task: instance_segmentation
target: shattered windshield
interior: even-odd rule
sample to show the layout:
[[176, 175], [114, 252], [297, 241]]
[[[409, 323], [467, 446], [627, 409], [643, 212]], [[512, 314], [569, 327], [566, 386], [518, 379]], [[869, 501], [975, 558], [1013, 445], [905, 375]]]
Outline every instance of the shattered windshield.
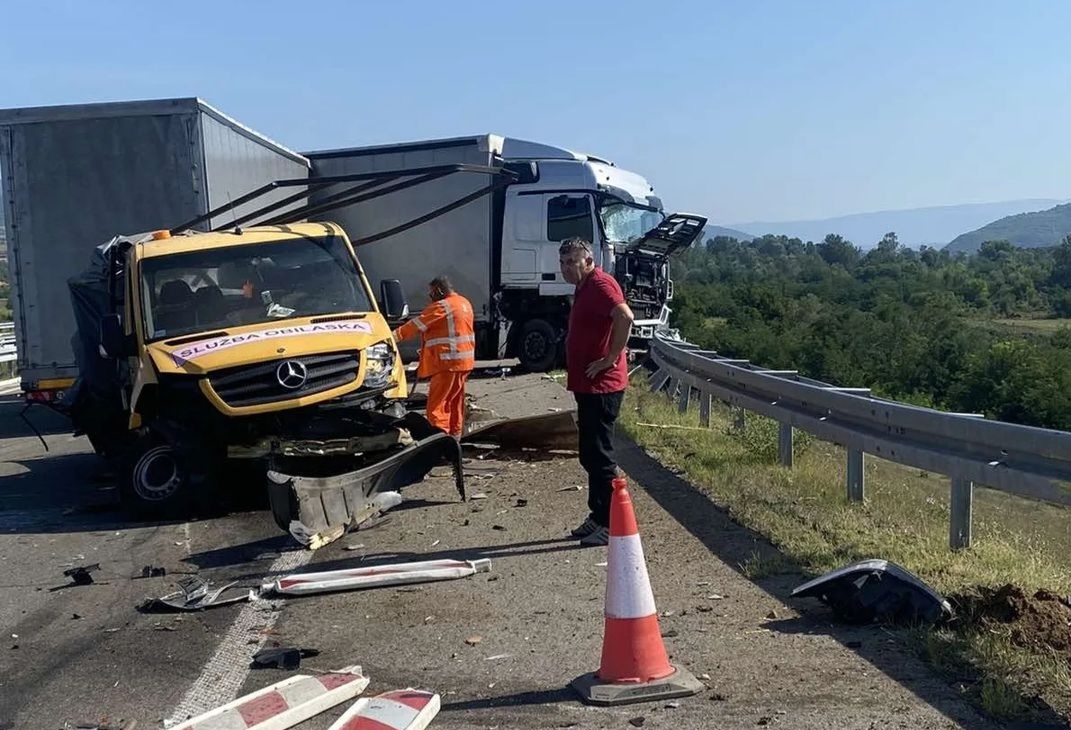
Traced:
[[620, 200], [606, 199], [599, 205], [599, 214], [606, 237], [608, 241], [620, 243], [628, 242], [640, 237], [659, 224], [664, 218], [664, 214], [660, 211], [650, 208], [626, 203]]
[[288, 318], [348, 312], [368, 312], [372, 306], [353, 259], [341, 238], [330, 236], [321, 238], [304, 238], [203, 250], [144, 259], [141, 265], [141, 290], [146, 332], [150, 341], [232, 326], [258, 324]]

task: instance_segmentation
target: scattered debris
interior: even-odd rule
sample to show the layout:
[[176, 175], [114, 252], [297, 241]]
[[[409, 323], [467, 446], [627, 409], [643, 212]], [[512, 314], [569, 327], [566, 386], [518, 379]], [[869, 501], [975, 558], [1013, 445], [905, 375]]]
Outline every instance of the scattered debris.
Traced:
[[729, 700], [726, 696], [718, 692], [716, 692], [710, 697], [711, 701], [723, 702]]
[[706, 673], [703, 673], [699, 675], [699, 679], [706, 681], [708, 681], [711, 679], [710, 675]]
[[777, 614], [776, 610], [772, 610], [766, 614], [766, 618], [772, 620], [774, 620], [778, 618], [778, 614]]
[[478, 644], [482, 641], [482, 637], [478, 636], [471, 636], [465, 640], [465, 643], [471, 646], [474, 646]]
[[259, 650], [252, 656], [251, 668], [275, 668], [289, 670], [298, 669], [302, 659], [319, 655], [319, 650], [313, 649], [286, 647], [271, 647]]
[[330, 726], [327, 730], [342, 730], [362, 728], [395, 728], [399, 730], [424, 730], [439, 712], [441, 704], [440, 696], [436, 693], [410, 688], [383, 693], [371, 698], [361, 698]]
[[528, 500], [523, 498], [518, 498], [516, 502], [516, 507], [524, 507], [528, 504]]
[[713, 607], [705, 605], [696, 606], [696, 611], [703, 613], [709, 612], [713, 611]]
[[585, 488], [581, 485], [573, 485], [571, 486], [561, 487], [555, 491], [561, 492], [572, 491], [581, 491]]
[[472, 494], [469, 498], [471, 500], [482, 500], [487, 499], [487, 494], [481, 492]]
[[666, 709], [677, 709], [681, 706], [679, 701], [669, 701], [665, 706]]
[[[315, 676], [305, 675], [296, 675], [246, 695], [175, 726], [170, 730], [193, 730], [210, 727], [249, 727], [242, 712], [257, 707], [257, 719], [262, 727], [288, 728], [357, 696], [367, 688], [370, 679], [363, 676], [361, 666], [351, 666], [329, 673]], [[332, 728], [342, 727], [336, 724]]]
[[298, 542], [311, 550], [316, 550], [336, 540], [347, 532], [347, 524], [335, 525], [318, 532], [313, 532], [298, 520], [292, 520], [289, 525], [289, 533]]
[[79, 586], [92, 584], [94, 581], [91, 573], [95, 571], [99, 570], [99, 564], [92, 564], [90, 565], [73, 567], [64, 571], [63, 575], [72, 579], [72, 585]]
[[492, 529], [500, 531], [504, 531], [507, 529], [506, 527], [501, 525], [496, 524], [492, 526]]
[[855, 624], [878, 622], [905, 623], [933, 623], [952, 617], [951, 605], [930, 587], [908, 571], [889, 561], [878, 559], [868, 559], [840, 568], [803, 584], [792, 591], [792, 597], [813, 596], [825, 602], [841, 620]]
[[757, 724], [761, 726], [765, 726], [772, 722], [773, 718], [768, 716], [761, 716], [757, 722]]
[[311, 573], [299, 573], [283, 577], [261, 586], [261, 595], [272, 593], [288, 595], [297, 595], [364, 588], [401, 585], [461, 578], [484, 572], [490, 572], [492, 562], [488, 559], [469, 561], [451, 559], [372, 566]]
[[354, 544], [345, 545], [344, 550], [348, 551], [352, 551], [359, 550], [365, 548], [365, 544], [361, 543]]
[[662, 638], [676, 638], [679, 634], [678, 630], [674, 629], [670, 629], [661, 633]]
[[499, 654], [486, 657], [484, 661], [493, 661], [508, 658], [512, 656], [511, 654], [506, 653], [502, 654]]
[[156, 577], [161, 577], [166, 575], [166, 569], [162, 567], [158, 567], [150, 565], [147, 565], [142, 568], [140, 575], [134, 577], [134, 579], [140, 579]]
[[179, 590], [158, 598], [148, 599], [139, 606], [141, 612], [150, 612], [171, 610], [194, 611], [250, 600], [255, 600], [257, 596], [254, 590], [238, 586], [233, 582], [214, 589], [209, 582], [197, 576], [191, 576], [179, 581]]
[[77, 620], [82, 618], [81, 614], [76, 613], [72, 613], [72, 620]]
[[634, 727], [640, 727], [644, 725], [645, 721], [645, 716], [638, 716], [632, 718], [627, 722]]
[[505, 450], [576, 451], [578, 442], [578, 435], [575, 409], [519, 418], [498, 421], [474, 430], [461, 437], [462, 445], [493, 445]]
[[435, 547], [439, 545], [441, 542], [441, 540], [440, 539], [436, 539], [431, 545], [431, 547]]

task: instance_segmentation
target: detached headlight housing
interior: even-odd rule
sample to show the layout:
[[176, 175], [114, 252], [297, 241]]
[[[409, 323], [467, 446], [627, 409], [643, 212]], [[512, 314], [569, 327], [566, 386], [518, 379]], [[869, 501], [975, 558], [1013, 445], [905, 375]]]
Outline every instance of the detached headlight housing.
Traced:
[[382, 342], [365, 349], [365, 375], [363, 385], [370, 388], [376, 388], [385, 386], [390, 382], [395, 358], [395, 353], [392, 347], [386, 342]]

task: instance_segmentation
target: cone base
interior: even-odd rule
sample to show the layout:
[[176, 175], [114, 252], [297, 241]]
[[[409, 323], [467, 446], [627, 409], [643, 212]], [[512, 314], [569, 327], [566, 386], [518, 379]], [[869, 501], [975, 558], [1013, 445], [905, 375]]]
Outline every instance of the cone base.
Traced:
[[643, 683], [607, 682], [600, 680], [594, 672], [577, 677], [570, 685], [579, 694], [582, 701], [588, 704], [603, 706], [612, 706], [664, 700], [695, 695], [705, 689], [705, 685], [686, 670], [674, 666], [674, 673], [664, 678]]

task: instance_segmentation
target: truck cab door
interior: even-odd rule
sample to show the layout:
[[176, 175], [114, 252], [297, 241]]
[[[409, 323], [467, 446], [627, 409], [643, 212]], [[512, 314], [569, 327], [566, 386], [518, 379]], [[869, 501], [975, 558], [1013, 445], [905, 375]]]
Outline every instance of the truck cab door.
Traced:
[[534, 288], [543, 296], [570, 295], [575, 288], [563, 280], [560, 273], [558, 250], [562, 241], [574, 237], [580, 237], [592, 243], [596, 264], [612, 271], [613, 257], [600, 240], [594, 216], [594, 203], [591, 195], [572, 193], [529, 193], [512, 191], [507, 196], [503, 231], [502, 284], [510, 288]]

